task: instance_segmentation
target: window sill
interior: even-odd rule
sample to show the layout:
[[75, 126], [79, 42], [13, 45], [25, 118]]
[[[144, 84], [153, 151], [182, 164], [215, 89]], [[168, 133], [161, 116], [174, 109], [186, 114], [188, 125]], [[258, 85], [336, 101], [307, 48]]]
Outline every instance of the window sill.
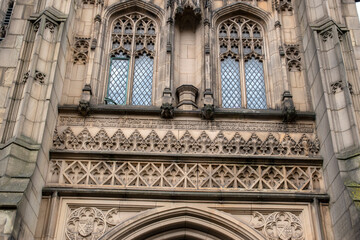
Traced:
[[[251, 119], [268, 120], [282, 120], [283, 118], [282, 110], [267, 109], [265, 110], [237, 109], [233, 109], [215, 108], [215, 112], [214, 119], [221, 118], [230, 118], [243, 119], [247, 118]], [[151, 106], [111, 105], [91, 105], [90, 108], [90, 114], [98, 114], [131, 115], [139, 115], [156, 116], [160, 116], [161, 111], [159, 107], [155, 106]], [[193, 110], [186, 110], [174, 109], [174, 113], [175, 117], [200, 117], [201, 109]], [[314, 112], [303, 112], [297, 111], [297, 120], [315, 120], [316, 116]], [[75, 105], [64, 105], [58, 107], [59, 113], [78, 113], [77, 106]]]

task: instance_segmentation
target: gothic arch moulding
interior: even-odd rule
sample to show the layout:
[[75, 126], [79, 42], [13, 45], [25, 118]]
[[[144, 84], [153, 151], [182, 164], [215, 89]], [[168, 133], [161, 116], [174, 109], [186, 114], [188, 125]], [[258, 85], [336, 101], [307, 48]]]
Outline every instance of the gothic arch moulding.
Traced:
[[214, 26], [223, 20], [227, 18], [229, 18], [235, 14], [244, 16], [248, 17], [252, 19], [256, 19], [261, 20], [260, 24], [261, 24], [265, 27], [269, 22], [271, 18], [271, 14], [261, 9], [242, 2], [236, 2], [238, 3], [231, 4], [221, 8], [215, 11], [214, 12], [212, 20], [212, 25]]
[[161, 22], [160, 22], [163, 18], [165, 13], [164, 10], [157, 6], [151, 3], [147, 3], [141, 0], [128, 0], [122, 2], [116, 3], [108, 7], [106, 11], [104, 16], [107, 21], [111, 20], [111, 18], [116, 18], [120, 14], [124, 14], [124, 12], [137, 12], [145, 14], [152, 18], [154, 18], [157, 22], [158, 20], [158, 25], [161, 26]]
[[236, 239], [251, 240], [266, 240], [263, 236], [255, 230], [247, 225], [228, 215], [219, 211], [206, 208], [201, 209], [188, 207], [177, 207], [179, 208], [163, 207], [165, 208], [149, 210], [119, 224], [107, 233], [103, 235], [100, 239], [123, 239], [121, 240], [163, 239], [166, 235], [170, 239], [178, 239], [175, 237], [187, 233], [186, 237], [192, 237], [189, 239], [204, 239], [204, 235], [208, 239], [215, 240], [219, 239], [226, 240]]

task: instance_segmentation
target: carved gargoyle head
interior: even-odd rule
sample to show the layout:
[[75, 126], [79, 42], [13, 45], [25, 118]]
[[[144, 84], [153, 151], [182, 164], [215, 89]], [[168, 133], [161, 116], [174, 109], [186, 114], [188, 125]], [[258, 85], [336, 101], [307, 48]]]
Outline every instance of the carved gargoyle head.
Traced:
[[215, 111], [214, 105], [206, 104], [205, 104], [201, 111], [201, 117], [204, 119], [208, 120], [212, 120], [214, 119], [214, 115]]
[[174, 106], [173, 108], [172, 103], [163, 103], [160, 109], [161, 109], [161, 117], [167, 119], [173, 118], [174, 116]]

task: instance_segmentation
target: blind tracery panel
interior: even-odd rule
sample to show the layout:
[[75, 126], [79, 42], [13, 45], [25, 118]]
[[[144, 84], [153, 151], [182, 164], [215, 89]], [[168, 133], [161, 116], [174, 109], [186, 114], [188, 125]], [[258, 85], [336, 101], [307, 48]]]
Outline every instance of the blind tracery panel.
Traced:
[[265, 90], [263, 60], [263, 37], [262, 28], [255, 22], [249, 19], [242, 17], [235, 17], [225, 21], [220, 24], [218, 33], [219, 41], [219, 45], [221, 76], [221, 86], [222, 106], [225, 108], [238, 108], [261, 109], [267, 109]]
[[138, 105], [151, 105], [152, 93], [155, 48], [156, 32], [156, 26], [154, 21], [141, 14], [135, 13], [133, 14], [121, 17], [114, 22], [112, 30], [112, 49], [110, 54], [111, 60], [108, 86], [106, 102], [109, 104], [118, 104], [123, 105], [127, 104]]

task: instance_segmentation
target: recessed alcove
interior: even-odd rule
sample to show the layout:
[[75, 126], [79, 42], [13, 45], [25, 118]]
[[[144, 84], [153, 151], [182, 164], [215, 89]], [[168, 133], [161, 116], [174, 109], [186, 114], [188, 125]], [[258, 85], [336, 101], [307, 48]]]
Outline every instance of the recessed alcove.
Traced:
[[199, 14], [195, 13], [193, 9], [185, 8], [182, 12], [177, 14], [175, 21], [175, 43], [174, 66], [174, 79], [175, 89], [183, 85], [191, 85], [201, 90], [202, 68], [202, 35], [201, 18]]

